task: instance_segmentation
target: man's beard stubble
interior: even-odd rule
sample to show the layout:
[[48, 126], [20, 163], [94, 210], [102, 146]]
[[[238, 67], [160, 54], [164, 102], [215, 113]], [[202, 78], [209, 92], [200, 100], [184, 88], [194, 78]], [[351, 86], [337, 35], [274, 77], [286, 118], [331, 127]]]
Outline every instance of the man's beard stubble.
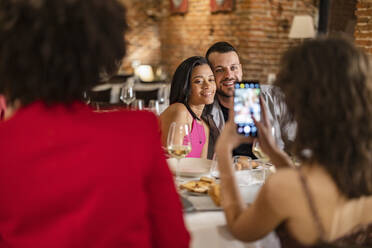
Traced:
[[233, 97], [233, 95], [229, 95], [227, 94], [223, 91], [219, 89], [217, 89], [216, 92], [217, 94], [223, 97], [227, 97], [228, 98]]

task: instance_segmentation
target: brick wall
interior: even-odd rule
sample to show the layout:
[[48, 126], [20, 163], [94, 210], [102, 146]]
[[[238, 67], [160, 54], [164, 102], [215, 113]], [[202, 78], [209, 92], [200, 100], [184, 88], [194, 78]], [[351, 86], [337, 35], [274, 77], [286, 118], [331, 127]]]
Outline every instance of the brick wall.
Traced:
[[137, 60], [142, 64], [148, 64], [155, 65], [159, 64], [161, 55], [160, 51], [159, 28], [159, 19], [156, 15], [158, 12], [159, 6], [162, 0], [121, 0], [127, 8], [127, 20], [130, 30], [126, 35], [127, 53], [123, 61], [122, 69], [130, 73], [131, 69], [131, 61]]
[[372, 0], [358, 0], [356, 13], [357, 19], [354, 36], [355, 36], [355, 41], [358, 46], [362, 47], [365, 51], [371, 55], [372, 55]]
[[161, 21], [159, 30], [161, 46], [161, 54], [162, 62], [166, 67], [169, 73], [172, 74], [179, 63], [186, 58], [195, 55], [204, 55], [209, 46], [217, 41], [225, 40], [233, 44], [237, 49], [240, 55], [245, 80], [246, 79], [258, 79], [262, 82], [266, 82], [268, 73], [277, 73], [280, 56], [289, 46], [296, 42], [287, 38], [291, 22], [294, 15], [303, 14], [309, 14], [313, 16], [317, 8], [315, 5], [317, 1], [309, 0], [235, 0], [235, 8], [232, 12], [212, 14], [210, 10], [209, 0], [189, 0], [189, 5], [188, 12], [184, 15], [173, 15], [169, 13], [169, 0], [162, 0], [162, 9], [167, 11]]
[[[287, 48], [299, 42], [287, 38], [291, 22], [294, 15], [307, 14], [314, 16], [317, 9], [318, 0], [235, 0], [235, 8], [232, 12], [211, 14], [210, 9], [210, 0], [189, 0], [188, 12], [183, 15], [175, 15], [170, 13], [169, 0], [121, 0], [127, 6], [127, 18], [131, 29], [127, 35], [128, 52], [122, 67], [129, 71], [132, 60], [138, 60], [142, 63], [154, 65], [163, 64], [170, 77], [181, 61], [193, 55], [204, 55], [209, 46], [217, 41], [225, 40], [233, 44], [239, 51], [245, 79], [258, 79], [266, 83], [268, 73], [277, 73], [280, 56]], [[331, 31], [345, 31], [352, 34], [355, 26], [355, 33], [356, 43], [372, 54], [372, 0], [332, 0], [331, 5], [329, 27]]]

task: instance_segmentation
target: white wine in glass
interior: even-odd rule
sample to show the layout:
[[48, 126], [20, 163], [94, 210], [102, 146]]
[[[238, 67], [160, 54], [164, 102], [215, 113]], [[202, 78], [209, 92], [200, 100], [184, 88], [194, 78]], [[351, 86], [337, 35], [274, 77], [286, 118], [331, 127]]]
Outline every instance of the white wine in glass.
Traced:
[[177, 164], [175, 169], [176, 175], [176, 182], [180, 182], [181, 181], [179, 175], [180, 167], [179, 169], [180, 159], [186, 157], [189, 152], [191, 151], [190, 132], [188, 124], [184, 123], [182, 123], [172, 122], [169, 129], [168, 133], [167, 142], [167, 150], [171, 157], [173, 157], [177, 159]]
[[[252, 153], [259, 159], [264, 162], [269, 162], [270, 160], [269, 156], [263, 152], [261, 148], [257, 139], [255, 139], [252, 146]], [[274, 138], [275, 136], [275, 131], [274, 127], [271, 127], [271, 133]]]
[[181, 146], [168, 146], [167, 151], [168, 149], [168, 152], [171, 156], [172, 157], [179, 159], [183, 158], [191, 151], [191, 147], [189, 146], [183, 145], [179, 145]]
[[270, 159], [262, 150], [259, 144], [258, 140], [255, 140], [253, 143], [252, 149], [252, 153], [259, 159], [264, 162], [269, 162], [270, 160]]

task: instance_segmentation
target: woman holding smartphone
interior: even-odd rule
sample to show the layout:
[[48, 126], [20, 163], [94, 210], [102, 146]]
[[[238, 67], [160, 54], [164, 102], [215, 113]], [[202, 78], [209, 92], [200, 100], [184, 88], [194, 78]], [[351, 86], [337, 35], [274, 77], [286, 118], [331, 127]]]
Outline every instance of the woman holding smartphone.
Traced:
[[194, 56], [183, 61], [176, 70], [172, 80], [170, 94], [170, 105], [160, 116], [162, 136], [162, 142], [164, 146], [167, 146], [167, 139], [168, 131], [172, 122], [183, 123], [187, 124], [190, 128], [190, 132], [189, 136], [191, 143], [191, 151], [186, 157], [194, 157], [207, 158], [209, 132], [209, 128], [206, 115], [205, 106], [213, 103], [216, 88], [214, 75], [207, 61], [204, 57]]
[[275, 229], [283, 247], [324, 247], [328, 245], [335, 247], [372, 247], [372, 241], [372, 163], [372, 87], [370, 63], [367, 57], [350, 42], [339, 38], [320, 38], [314, 40], [306, 41], [297, 47], [291, 49], [283, 56], [280, 70], [275, 84], [282, 89], [289, 111], [297, 123], [298, 131], [292, 150], [293, 154], [303, 162], [299, 168], [289, 168], [292, 162], [287, 155], [277, 147], [271, 133], [264, 106], [261, 99], [263, 118], [261, 122], [254, 121], [258, 128], [258, 139], [263, 150], [277, 167], [288, 167], [279, 170], [266, 181], [253, 204], [246, 208], [240, 197], [231, 164], [231, 150], [242, 142], [252, 141], [251, 137], [245, 137], [237, 134], [233, 120], [228, 121], [216, 145], [221, 182], [222, 205], [224, 209], [228, 226], [234, 236], [241, 240], [248, 241], [257, 240]]

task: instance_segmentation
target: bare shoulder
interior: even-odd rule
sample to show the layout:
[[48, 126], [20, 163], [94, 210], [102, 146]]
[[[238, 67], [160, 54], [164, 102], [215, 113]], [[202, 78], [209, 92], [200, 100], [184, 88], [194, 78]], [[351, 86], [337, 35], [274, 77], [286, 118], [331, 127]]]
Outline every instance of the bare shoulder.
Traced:
[[266, 181], [264, 185], [264, 191], [266, 198], [270, 204], [270, 205], [279, 207], [281, 207], [277, 209], [284, 214], [282, 210], [288, 209], [287, 206], [289, 204], [293, 204], [294, 196], [298, 194], [298, 190], [301, 188], [297, 171], [294, 169], [288, 168], [284, 168], [278, 170], [275, 174], [271, 175]]
[[190, 115], [185, 105], [181, 103], [175, 103], [171, 105], [160, 115], [160, 119], [162, 120], [177, 119], [185, 119]]
[[268, 180], [266, 182], [269, 186], [273, 188], [273, 190], [277, 187], [293, 187], [297, 182], [298, 174], [296, 170], [297, 169], [289, 168], [282, 168], [277, 170], [277, 172], [269, 176]]

